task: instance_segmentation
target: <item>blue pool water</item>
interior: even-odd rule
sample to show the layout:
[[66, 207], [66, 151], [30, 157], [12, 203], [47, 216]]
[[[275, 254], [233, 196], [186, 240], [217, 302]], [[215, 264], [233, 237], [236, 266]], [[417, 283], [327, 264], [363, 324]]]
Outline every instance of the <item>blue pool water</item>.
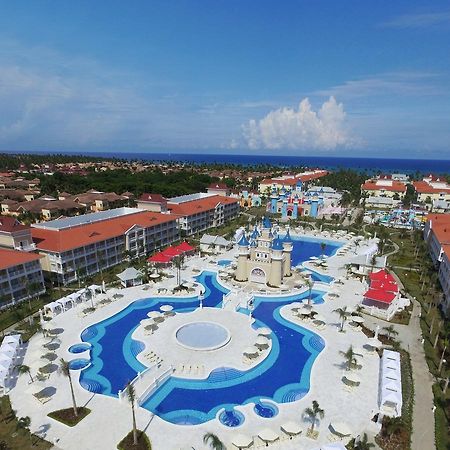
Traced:
[[270, 418], [275, 417], [278, 413], [278, 409], [275, 405], [267, 403], [268, 402], [259, 402], [255, 404], [254, 408], [254, 412], [259, 416], [265, 418]]
[[230, 410], [225, 409], [219, 416], [219, 421], [224, 425], [230, 427], [236, 427], [241, 425], [244, 423], [245, 419], [244, 415], [240, 412], [235, 410], [236, 409], [228, 409]]
[[232, 260], [220, 260], [216, 263], [220, 266], [225, 266], [223, 267], [229, 266], [232, 262]]
[[[255, 328], [265, 326], [272, 329], [272, 349], [267, 358], [254, 368], [245, 371], [224, 367], [214, 370], [206, 380], [189, 380], [172, 376], [157, 389], [141, 406], [153, 412], [168, 421], [179, 424], [198, 424], [213, 419], [220, 409], [237, 412], [232, 407], [252, 402], [257, 404], [263, 398], [279, 403], [291, 402], [303, 397], [309, 391], [311, 370], [314, 360], [326, 344], [318, 335], [282, 318], [279, 311], [283, 305], [306, 298], [308, 293], [283, 297], [255, 297], [253, 314]], [[141, 320], [146, 318], [149, 311], [156, 310], [163, 304], [171, 304], [177, 313], [190, 312], [198, 307], [197, 297], [186, 298], [155, 297], [134, 302], [117, 314], [84, 330], [81, 336], [82, 341], [91, 344], [91, 365], [80, 372], [80, 384], [89, 391], [106, 395], [117, 396], [127, 383], [146, 368], [135, 358], [144, 348], [144, 344], [130, 338]], [[195, 279], [205, 287], [204, 307], [220, 307], [223, 295], [227, 290], [217, 282], [216, 273], [204, 272]], [[299, 264], [314, 255], [321, 255], [320, 240], [294, 240], [293, 265]], [[312, 290], [312, 300], [316, 303], [323, 302], [323, 292]], [[325, 254], [333, 254], [340, 246], [328, 241]], [[270, 414], [266, 404], [261, 406], [263, 413]], [[242, 309], [238, 313], [249, 314], [248, 310]]]
[[302, 236], [301, 237], [292, 236], [293, 243], [292, 260], [292, 267], [299, 265], [314, 256], [320, 256], [322, 253], [321, 244], [322, 242], [326, 244], [323, 254], [329, 256], [333, 256], [342, 245], [343, 244], [336, 241]]
[[90, 349], [91, 347], [89, 344], [85, 343], [81, 343], [79, 344], [75, 344], [70, 347], [69, 347], [68, 351], [72, 353], [81, 353], [86, 351]]
[[89, 365], [90, 364], [90, 360], [82, 358], [79, 358], [69, 361], [69, 368], [72, 370], [78, 370], [83, 369]]

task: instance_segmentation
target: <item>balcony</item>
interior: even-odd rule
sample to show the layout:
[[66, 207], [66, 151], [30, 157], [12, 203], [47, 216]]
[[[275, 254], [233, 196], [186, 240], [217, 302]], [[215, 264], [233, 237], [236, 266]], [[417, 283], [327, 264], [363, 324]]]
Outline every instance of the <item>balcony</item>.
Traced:
[[36, 250], [36, 245], [33, 243], [31, 243], [26, 245], [20, 246], [15, 246], [14, 249], [20, 251], [28, 252]]

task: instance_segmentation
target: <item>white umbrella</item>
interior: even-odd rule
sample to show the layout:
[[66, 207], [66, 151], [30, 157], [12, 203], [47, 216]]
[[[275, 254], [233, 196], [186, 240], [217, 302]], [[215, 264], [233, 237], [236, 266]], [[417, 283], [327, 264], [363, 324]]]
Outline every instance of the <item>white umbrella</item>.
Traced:
[[369, 338], [367, 342], [368, 345], [374, 348], [379, 348], [383, 345], [382, 344], [378, 339], [374, 338]]
[[157, 273], [151, 273], [149, 277], [153, 279], [156, 279], [160, 277], [161, 276]]
[[263, 441], [268, 442], [273, 442], [280, 438], [279, 437], [277, 433], [276, 433], [272, 430], [268, 428], [263, 428], [258, 434], [258, 435]]
[[359, 316], [353, 316], [352, 318], [351, 316], [351, 321], [355, 322], [356, 323], [361, 324], [365, 322], [365, 319], [363, 317]]
[[173, 306], [171, 305], [162, 305], [160, 308], [161, 311], [165, 312], [169, 312], [173, 310]]
[[247, 435], [242, 434], [238, 434], [233, 438], [232, 443], [235, 447], [240, 448], [238, 449], [246, 448], [253, 444], [253, 438]]
[[313, 318], [313, 321], [321, 322], [325, 323], [326, 321], [326, 319], [322, 316], [318, 314]]
[[345, 373], [344, 376], [346, 379], [352, 383], [358, 383], [358, 385], [361, 381], [360, 377], [355, 373], [353, 372], [347, 372], [349, 373]]
[[271, 335], [272, 331], [269, 328], [265, 327], [261, 327], [256, 330], [258, 334], [259, 335], [263, 336], [267, 336]]
[[254, 346], [250, 346], [245, 349], [243, 353], [250, 356], [250, 355], [254, 355], [258, 354], [259, 350]]
[[267, 337], [263, 336], [258, 336], [255, 342], [256, 345], [259, 346], [267, 346], [269, 345], [269, 341]]
[[153, 319], [157, 318], [161, 316], [161, 312], [157, 311], [151, 311], [147, 313], [147, 315], [148, 317]]
[[335, 422], [332, 422], [330, 425], [333, 431], [337, 434], [343, 436], [347, 436], [352, 434], [352, 432], [348, 425], [344, 422], [340, 422], [339, 421]]
[[302, 432], [302, 428], [300, 424], [290, 421], [281, 425], [281, 429], [288, 434], [292, 435], [296, 435], [301, 433]]

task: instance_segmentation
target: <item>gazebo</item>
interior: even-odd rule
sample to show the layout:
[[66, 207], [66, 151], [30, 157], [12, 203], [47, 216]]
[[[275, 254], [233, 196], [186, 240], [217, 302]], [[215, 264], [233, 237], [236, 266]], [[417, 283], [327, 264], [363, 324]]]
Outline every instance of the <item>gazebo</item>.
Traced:
[[183, 242], [177, 246], [173, 247], [178, 251], [188, 256], [193, 255], [195, 252], [195, 248], [185, 241]]
[[158, 252], [147, 259], [147, 263], [157, 265], [159, 266], [166, 267], [170, 265], [172, 261], [171, 257], [166, 255], [161, 252]]
[[128, 287], [135, 286], [143, 284], [142, 283], [143, 274], [138, 270], [133, 267], [131, 267], [124, 270], [124, 271], [117, 275], [117, 276], [121, 281], [122, 286], [124, 287]]

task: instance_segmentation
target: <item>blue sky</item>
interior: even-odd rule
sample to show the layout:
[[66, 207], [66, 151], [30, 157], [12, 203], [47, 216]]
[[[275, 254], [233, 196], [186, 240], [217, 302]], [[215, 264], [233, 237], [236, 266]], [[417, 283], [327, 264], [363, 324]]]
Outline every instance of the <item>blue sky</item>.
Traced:
[[355, 156], [450, 158], [450, 4], [445, 1], [365, 1], [305, 0], [276, 2], [262, 0], [190, 1], [4, 1], [0, 0], [0, 150], [203, 152]]

